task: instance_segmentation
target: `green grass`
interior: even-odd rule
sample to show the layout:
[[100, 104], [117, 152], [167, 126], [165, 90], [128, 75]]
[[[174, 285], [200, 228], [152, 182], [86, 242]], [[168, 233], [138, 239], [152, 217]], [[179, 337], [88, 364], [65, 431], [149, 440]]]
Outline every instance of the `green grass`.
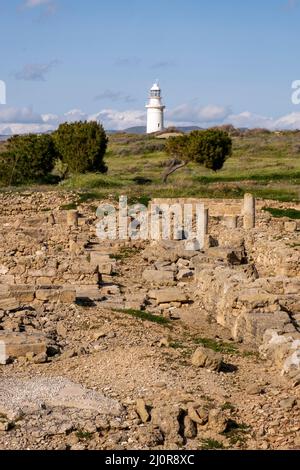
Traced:
[[170, 347], [174, 349], [183, 349], [184, 347], [184, 346], [181, 342], [175, 341], [170, 343]]
[[246, 441], [246, 435], [251, 429], [251, 427], [243, 423], [237, 423], [237, 422], [233, 420], [229, 420], [227, 428], [222, 434], [223, 435], [227, 437], [229, 439], [230, 445], [235, 445], [238, 443], [244, 445]]
[[198, 197], [221, 198], [242, 198], [246, 192], [250, 192], [259, 198], [283, 201], [299, 201], [300, 167], [299, 151], [300, 141], [300, 134], [288, 133], [281, 135], [261, 133], [257, 135], [233, 138], [233, 155], [225, 164], [223, 169], [217, 173], [192, 163], [185, 168], [173, 174], [167, 184], [162, 184], [161, 177], [167, 157], [162, 148], [155, 150], [159, 140], [153, 137], [145, 136], [117, 134], [110, 136], [110, 141], [106, 159], [109, 170], [106, 175], [96, 174], [76, 175], [61, 183], [60, 187], [64, 189], [87, 191], [93, 191], [95, 199], [109, 199], [117, 202], [120, 195], [127, 194], [129, 204], [138, 203], [147, 205], [153, 197]]
[[194, 340], [196, 344], [201, 345], [216, 352], [222, 353], [225, 354], [237, 354], [240, 352], [239, 351], [236, 345], [230, 343], [226, 343], [222, 341], [217, 341], [213, 339], [207, 338], [198, 338]]
[[130, 309], [112, 309], [116, 312], [127, 314], [133, 317], [140, 319], [144, 321], [149, 321], [151, 322], [160, 324], [165, 326], [170, 324], [170, 320], [165, 318], [161, 316], [157, 316], [145, 311]]
[[93, 435], [94, 434], [86, 431], [80, 430], [79, 429], [76, 433], [76, 435], [79, 440], [83, 440], [84, 441], [92, 439]]
[[287, 217], [291, 219], [300, 219], [300, 211], [295, 209], [284, 209], [272, 208], [264, 207], [263, 210], [269, 212], [272, 216], [276, 218], [280, 218]]
[[73, 202], [73, 203], [66, 204], [61, 206], [60, 209], [61, 210], [76, 210], [77, 208], [77, 203]]
[[125, 248], [121, 248], [119, 252], [116, 254], [111, 256], [114, 258], [114, 259], [123, 261], [139, 253], [141, 250], [137, 248], [127, 247], [123, 247]]
[[120, 195], [127, 195], [129, 203], [140, 203], [147, 205], [152, 198], [159, 197], [198, 197], [221, 198], [242, 198], [246, 192], [251, 192], [258, 198], [274, 200], [285, 202], [299, 201], [300, 187], [300, 132], [284, 132], [280, 134], [259, 132], [246, 134], [242, 137], [233, 137], [233, 156], [227, 160], [222, 170], [216, 173], [193, 163], [170, 176], [167, 184], [162, 183], [161, 178], [167, 158], [163, 148], [164, 142], [152, 136], [116, 134], [110, 136], [108, 150], [105, 160], [108, 167], [108, 174], [93, 173], [72, 176], [58, 185], [48, 186], [53, 189], [72, 190], [80, 192], [78, 203], [107, 199], [113, 201], [118, 201]]
[[203, 439], [201, 440], [202, 444], [201, 446], [201, 450], [211, 450], [224, 449], [224, 445], [220, 442], [214, 439], [208, 438], [207, 439]]
[[229, 402], [225, 402], [222, 406], [221, 408], [223, 411], [228, 410], [233, 412], [235, 410], [235, 406]]

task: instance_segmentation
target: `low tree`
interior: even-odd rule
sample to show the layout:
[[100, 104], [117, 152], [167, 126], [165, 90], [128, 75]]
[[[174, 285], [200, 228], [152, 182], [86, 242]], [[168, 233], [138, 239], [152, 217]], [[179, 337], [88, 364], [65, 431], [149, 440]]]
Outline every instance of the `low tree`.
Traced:
[[105, 173], [107, 168], [103, 160], [107, 147], [108, 140], [106, 134], [102, 125], [95, 121], [91, 122], [78, 122], [61, 124], [58, 129], [53, 135], [56, 147], [60, 155], [61, 162], [66, 165], [70, 173], [84, 173], [90, 171]]
[[166, 144], [165, 151], [171, 158], [163, 175], [163, 182], [165, 183], [170, 175], [179, 169], [187, 165], [188, 163], [193, 162], [215, 171], [222, 169], [225, 162], [231, 155], [232, 151], [232, 140], [226, 131], [215, 129], [208, 129], [210, 130], [192, 131], [189, 135], [185, 135], [169, 138]]
[[43, 181], [49, 174], [52, 171], [57, 154], [51, 135], [45, 134], [42, 135], [30, 134], [28, 135], [11, 137], [7, 142], [6, 151], [0, 154], [0, 166], [1, 184], [6, 185], [15, 185], [30, 182], [34, 182]]

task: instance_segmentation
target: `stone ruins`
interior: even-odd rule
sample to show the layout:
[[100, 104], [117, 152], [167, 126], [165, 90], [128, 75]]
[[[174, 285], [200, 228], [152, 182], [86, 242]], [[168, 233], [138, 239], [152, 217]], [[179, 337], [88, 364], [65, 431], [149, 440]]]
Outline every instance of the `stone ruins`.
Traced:
[[[204, 323], [202, 319], [223, 329], [234, 344], [242, 344], [278, 370], [278, 375], [291, 386], [300, 383], [300, 279], [299, 246], [300, 223], [286, 218], [273, 218], [262, 206], [275, 206], [273, 201], [257, 201], [248, 193], [243, 200], [153, 200], [154, 204], [205, 202], [206, 220], [204, 247], [200, 249], [194, 241], [178, 240], [99, 240], [95, 234], [96, 216], [95, 204], [83, 203], [74, 210], [64, 210], [66, 206], [74, 201], [75, 193], [1, 193], [0, 220], [0, 365], [0, 370], [9, 382], [9, 368], [21, 364], [23, 373], [29, 367], [42, 364], [46, 367], [58, 358], [70, 358], [80, 355], [84, 349], [77, 334], [69, 336], [67, 322], [72, 323], [72, 316], [78, 316], [78, 307], [101, 309], [108, 315], [128, 310], [143, 311], [175, 324], [179, 323], [191, 331]], [[223, 358], [199, 346], [191, 359], [194, 366], [219, 371]], [[208, 421], [191, 406], [185, 417], [186, 437], [196, 435], [196, 426]], [[159, 405], [152, 413], [151, 422], [163, 435], [168, 433]], [[141, 399], [137, 404], [138, 414], [144, 423], [150, 419], [149, 410]], [[107, 334], [101, 330], [84, 352], [101, 350], [100, 338]], [[214, 409], [209, 419], [217, 422], [222, 432], [222, 420]], [[162, 337], [160, 347], [168, 346], [168, 339]], [[0, 384], [0, 413], [3, 408]], [[172, 427], [172, 435], [180, 432]], [[130, 265], [131, 254], [136, 261]]]

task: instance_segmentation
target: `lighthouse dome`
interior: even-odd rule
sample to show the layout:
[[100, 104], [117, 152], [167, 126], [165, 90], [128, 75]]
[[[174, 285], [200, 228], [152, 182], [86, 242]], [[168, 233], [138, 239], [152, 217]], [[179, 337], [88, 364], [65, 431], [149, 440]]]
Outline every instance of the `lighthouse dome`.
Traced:
[[158, 83], [159, 82], [155, 82], [151, 89], [151, 91], [160, 91], [160, 87]]

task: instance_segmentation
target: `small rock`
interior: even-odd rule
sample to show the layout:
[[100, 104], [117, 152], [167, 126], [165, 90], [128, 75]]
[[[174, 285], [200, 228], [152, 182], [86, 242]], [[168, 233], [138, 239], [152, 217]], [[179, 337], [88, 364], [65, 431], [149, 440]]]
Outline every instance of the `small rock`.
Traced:
[[170, 344], [167, 338], [162, 338], [159, 342], [158, 346], [161, 347], [169, 347], [170, 345]]
[[36, 364], [39, 364], [46, 363], [48, 359], [47, 354], [45, 353], [41, 353], [37, 355], [33, 358], [33, 362]]
[[228, 419], [226, 415], [225, 415], [223, 411], [217, 409], [213, 409], [209, 411], [209, 418], [208, 416], [209, 427], [216, 432], [220, 434], [226, 430], [228, 423]]
[[199, 367], [205, 368], [209, 369], [213, 371], [218, 371], [221, 369], [222, 363], [222, 355], [209, 349], [203, 347], [199, 347], [194, 353], [192, 356], [191, 361], [194, 366]]
[[107, 333], [101, 330], [97, 332], [95, 332], [93, 336], [96, 341], [100, 339], [101, 338], [105, 337], [107, 334]]
[[63, 338], [65, 338], [67, 336], [67, 332], [68, 332], [66, 327], [62, 324], [64, 323], [59, 322], [57, 325], [56, 329], [57, 333], [57, 334]]
[[163, 444], [164, 440], [164, 438], [162, 432], [157, 428], [156, 428], [150, 424], [149, 426], [145, 427], [140, 427], [138, 432], [138, 436], [139, 442], [141, 446], [146, 446], [152, 448], [158, 445]]
[[246, 393], [249, 395], [259, 395], [263, 393], [264, 393], [264, 388], [259, 385], [255, 384], [252, 384], [246, 388]]
[[198, 424], [203, 425], [207, 423], [208, 419], [208, 411], [205, 407], [198, 404], [193, 404], [188, 407], [188, 415], [192, 421]]
[[115, 338], [116, 337], [116, 333], [114, 332], [110, 332], [107, 334], [107, 338], [110, 339]]
[[8, 421], [0, 421], [0, 432], [5, 432], [9, 430], [10, 424]]
[[86, 448], [86, 447], [83, 443], [79, 442], [71, 446], [70, 450], [77, 451], [85, 450]]
[[185, 416], [184, 419], [184, 436], [189, 439], [192, 439], [196, 437], [197, 433], [197, 428], [195, 423], [189, 416]]
[[169, 442], [173, 441], [176, 445], [178, 444], [182, 444], [183, 441], [180, 435], [180, 428], [179, 419], [181, 414], [181, 410], [179, 408], [167, 405], [162, 405], [153, 409], [151, 414], [152, 420], [152, 425], [157, 426], [166, 437]]
[[292, 397], [285, 399], [279, 402], [280, 407], [288, 411], [289, 410], [293, 409], [293, 408], [296, 404], [296, 399]]
[[136, 410], [143, 423], [145, 423], [150, 419], [150, 415], [149, 414], [145, 403], [144, 400], [140, 399], [138, 399], [136, 403]]

